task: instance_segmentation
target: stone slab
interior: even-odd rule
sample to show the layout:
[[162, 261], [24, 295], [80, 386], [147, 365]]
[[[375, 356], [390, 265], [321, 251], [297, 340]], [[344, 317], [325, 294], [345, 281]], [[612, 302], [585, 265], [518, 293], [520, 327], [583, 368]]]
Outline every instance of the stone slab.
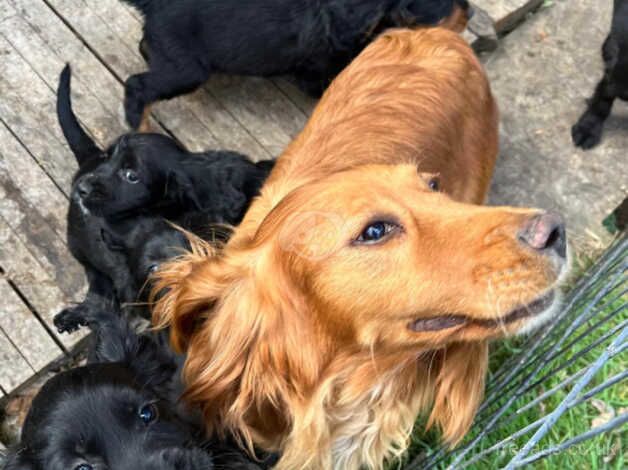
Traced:
[[572, 240], [576, 246], [595, 240], [607, 241], [609, 236], [601, 224], [602, 220], [619, 205], [628, 192], [628, 104], [616, 101], [612, 115], [606, 123], [602, 144], [587, 152], [575, 148], [571, 140], [570, 129], [585, 108], [585, 99], [589, 97], [603, 72], [600, 49], [610, 27], [612, 1], [580, 0], [576, 9], [570, 0], [554, 0], [551, 5], [542, 9], [505, 38], [498, 49], [484, 60], [501, 112], [501, 154], [497, 166], [490, 199], [491, 203], [542, 207], [561, 211], [566, 217]]

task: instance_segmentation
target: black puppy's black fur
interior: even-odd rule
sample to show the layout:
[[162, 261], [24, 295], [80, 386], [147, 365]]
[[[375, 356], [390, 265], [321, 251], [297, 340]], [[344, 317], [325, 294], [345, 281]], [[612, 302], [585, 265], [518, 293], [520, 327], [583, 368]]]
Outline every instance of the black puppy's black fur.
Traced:
[[244, 155], [227, 151], [188, 152], [170, 137], [159, 134], [126, 134], [120, 137], [106, 150], [100, 150], [82, 129], [71, 108], [70, 95], [70, 70], [67, 66], [62, 73], [58, 92], [59, 120], [65, 135], [79, 162], [86, 160], [91, 162], [90, 155], [98, 154], [98, 162], [87, 169], [80, 168], [80, 173], [75, 180], [76, 191], [84, 207], [93, 213], [104, 216], [110, 222], [144, 213], [156, 214], [175, 220], [182, 212], [199, 211], [204, 213], [215, 223], [238, 224], [252, 199], [256, 196], [273, 165], [273, 161], [252, 162]]
[[588, 103], [587, 109], [572, 129], [572, 138], [575, 145], [584, 149], [589, 149], [597, 145], [601, 139], [604, 123], [611, 111], [613, 103], [616, 98], [628, 101], [628, 0], [614, 0], [613, 15], [611, 30], [602, 47], [602, 55], [605, 66], [604, 76], [597, 86], [593, 96]]
[[169, 350], [165, 336], [149, 334], [136, 335], [118, 313], [91, 310], [84, 315], [81, 310], [65, 317], [69, 330], [86, 323], [94, 331], [93, 344], [88, 357], [88, 365], [59, 374], [47, 382], [35, 398], [22, 430], [21, 441], [9, 454], [5, 470], [173, 470], [210, 470], [214, 468], [259, 469], [233, 445], [203, 440], [200, 422], [196, 413], [184, 407], [178, 400], [183, 389], [179, 374], [183, 360]]
[[138, 8], [145, 17], [144, 36], [140, 45], [140, 51], [149, 64], [150, 71], [129, 77], [125, 89], [125, 109], [128, 122], [134, 129], [139, 126], [145, 107], [155, 101], [171, 98], [194, 90], [207, 80], [210, 74], [219, 72], [244, 75], [270, 76], [284, 74], [293, 74], [302, 89], [311, 95], [319, 96], [329, 83], [379, 32], [391, 27], [435, 24], [452, 13], [455, 3], [467, 11], [469, 7], [467, 0], [237, 0], [122, 0]]

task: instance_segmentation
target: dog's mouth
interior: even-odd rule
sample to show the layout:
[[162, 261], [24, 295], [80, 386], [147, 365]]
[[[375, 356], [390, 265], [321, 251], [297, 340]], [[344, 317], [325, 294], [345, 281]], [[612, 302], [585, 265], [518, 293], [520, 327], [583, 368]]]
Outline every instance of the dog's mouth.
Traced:
[[415, 332], [431, 332], [463, 327], [476, 326], [488, 329], [492, 329], [502, 327], [524, 319], [532, 318], [548, 310], [554, 303], [556, 296], [556, 292], [552, 289], [547, 293], [531, 302], [525, 305], [520, 306], [510, 311], [506, 315], [496, 319], [474, 319], [464, 315], [446, 315], [416, 320], [408, 324], [408, 329]]

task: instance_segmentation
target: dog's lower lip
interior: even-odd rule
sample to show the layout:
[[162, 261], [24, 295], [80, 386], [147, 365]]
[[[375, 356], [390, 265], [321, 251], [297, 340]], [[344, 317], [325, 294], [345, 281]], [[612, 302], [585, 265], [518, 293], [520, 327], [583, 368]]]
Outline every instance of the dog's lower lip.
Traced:
[[416, 332], [425, 332], [436, 331], [463, 326], [468, 326], [473, 325], [488, 328], [492, 328], [517, 321], [541, 313], [551, 306], [555, 297], [555, 291], [552, 290], [528, 304], [518, 307], [499, 319], [472, 319], [467, 316], [458, 314], [421, 319], [412, 322], [407, 325], [409, 329]]

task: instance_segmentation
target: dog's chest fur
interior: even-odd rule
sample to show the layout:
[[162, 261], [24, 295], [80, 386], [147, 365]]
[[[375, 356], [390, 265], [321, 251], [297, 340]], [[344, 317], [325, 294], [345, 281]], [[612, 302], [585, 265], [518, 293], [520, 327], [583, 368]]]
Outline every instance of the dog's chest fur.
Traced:
[[[405, 450], [417, 416], [429, 398], [424, 396], [423, 392], [427, 388], [419, 386], [418, 382], [428, 377], [418, 377], [416, 363], [409, 363], [398, 367], [392, 371], [379, 373], [363, 393], [357, 397], [351, 392], [340, 391], [335, 402], [326, 409], [331, 431], [331, 456], [334, 469], [358, 469], [364, 467], [375, 469], [382, 468], [385, 460], [400, 456]], [[363, 381], [363, 377], [353, 377], [349, 380]], [[354, 388], [350, 382], [345, 390]]]

